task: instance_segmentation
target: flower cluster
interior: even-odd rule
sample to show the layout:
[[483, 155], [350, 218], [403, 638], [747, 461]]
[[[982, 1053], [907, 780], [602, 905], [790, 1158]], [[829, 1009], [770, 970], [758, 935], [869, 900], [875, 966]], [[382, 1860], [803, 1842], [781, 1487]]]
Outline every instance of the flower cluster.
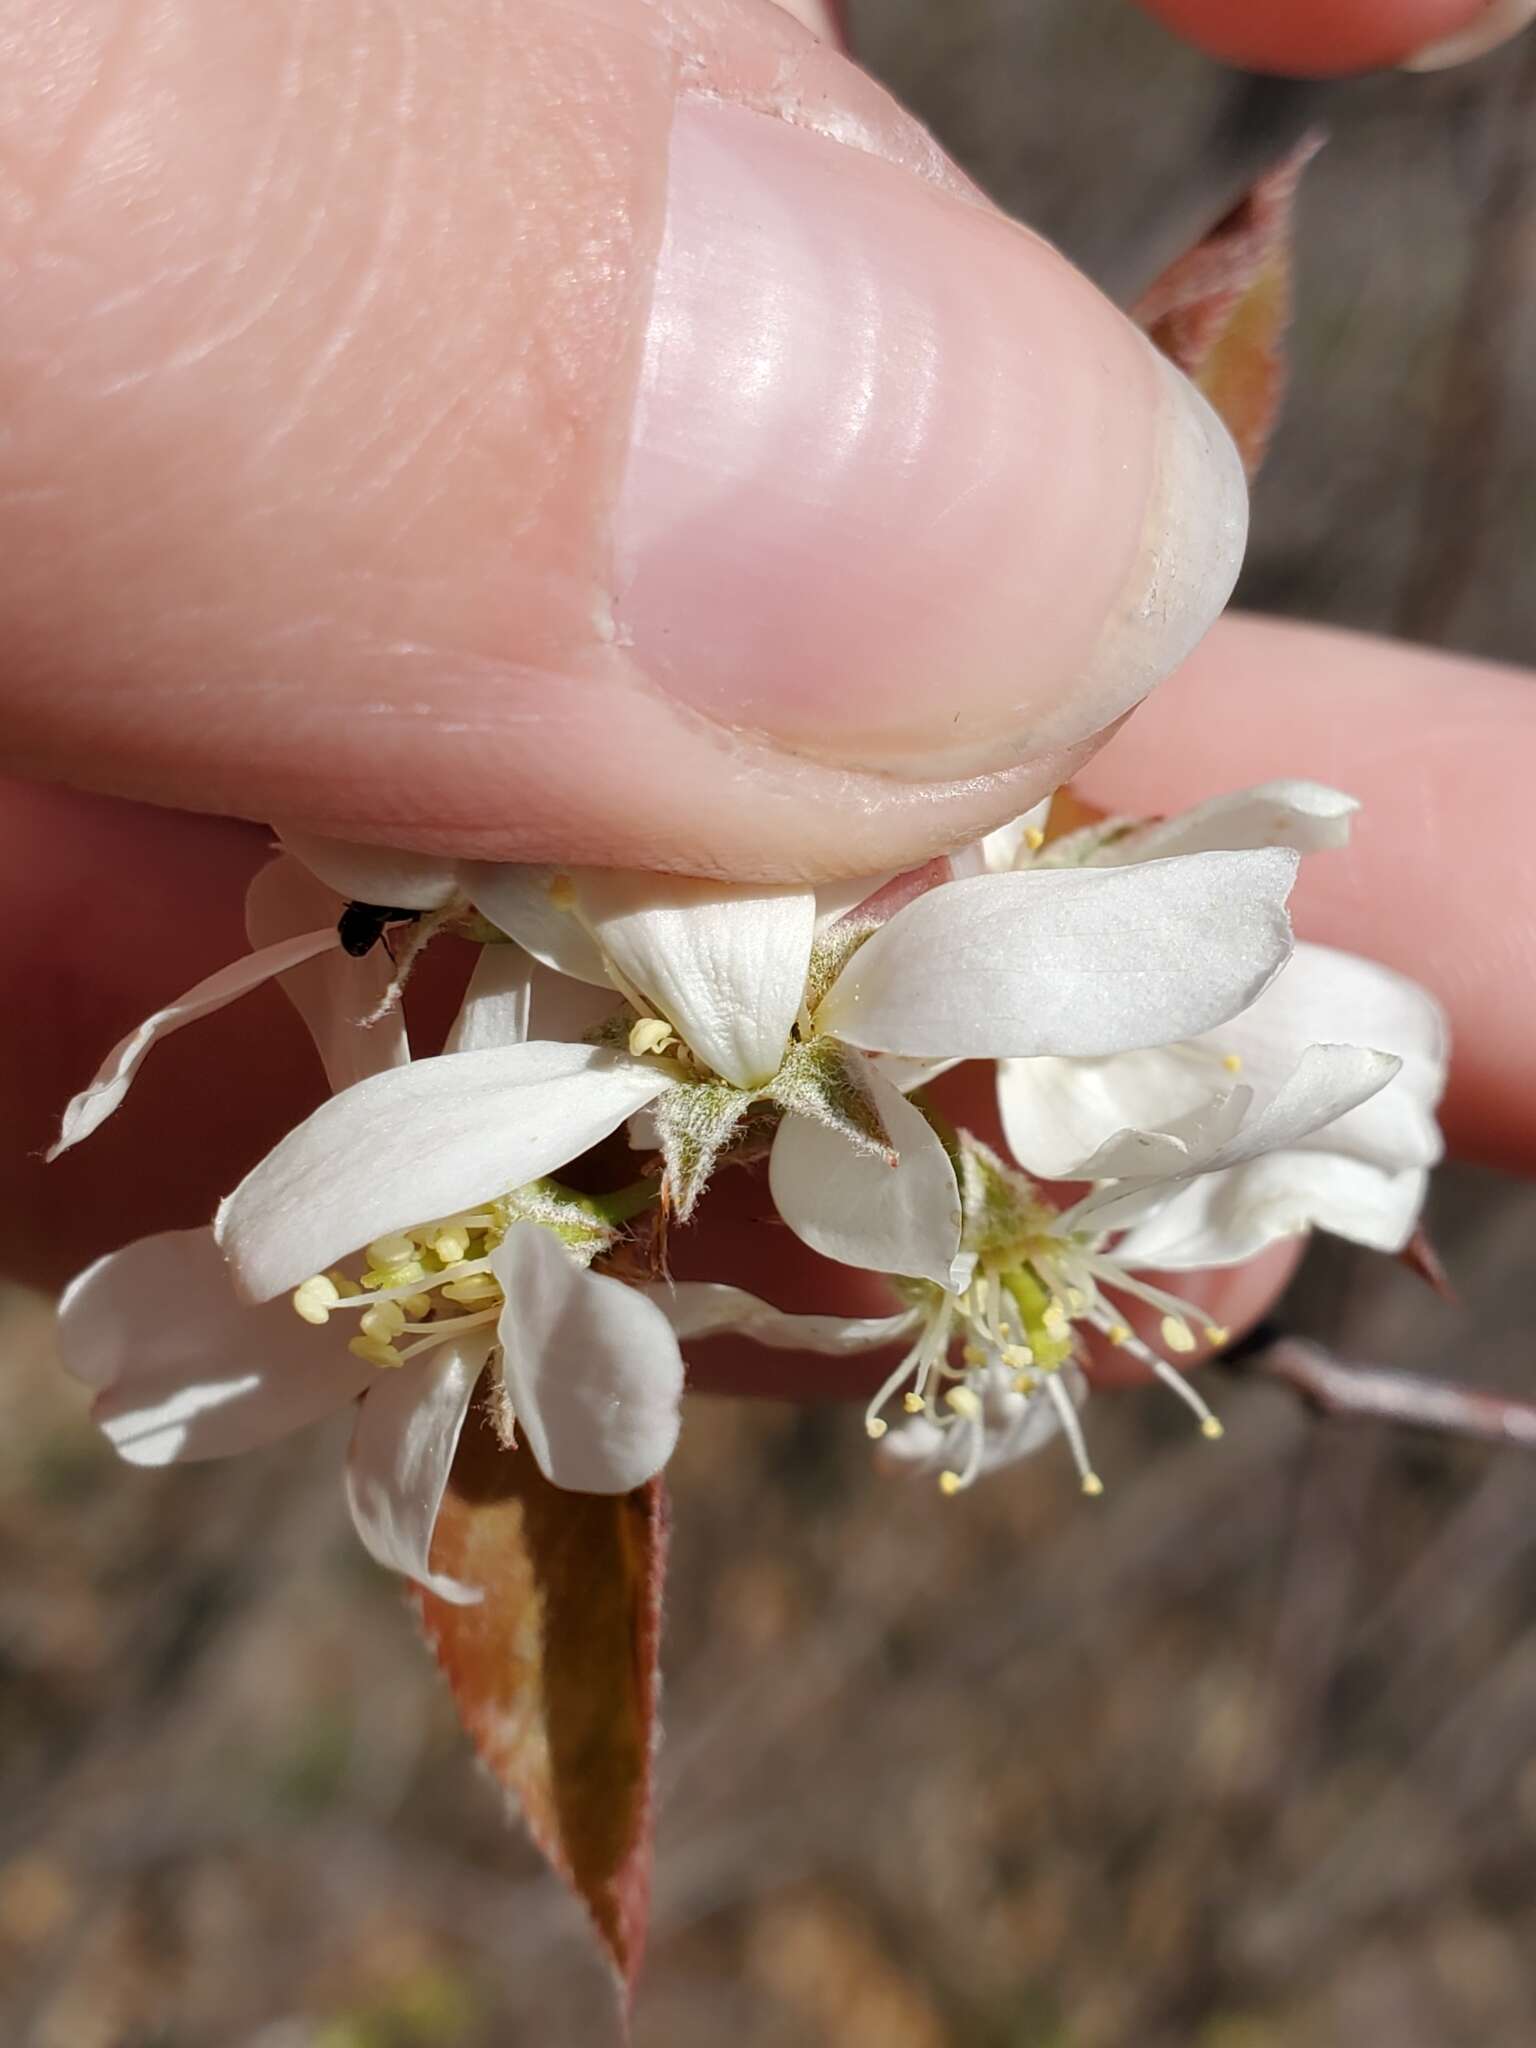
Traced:
[[[1062, 1436], [1090, 1493], [1100, 1491], [1080, 1421], [1097, 1347], [1119, 1347], [1179, 1394], [1211, 1437], [1221, 1426], [1177, 1365], [1227, 1337], [1199, 1309], [1148, 1276], [1227, 1266], [1319, 1226], [1391, 1253], [1410, 1242], [1439, 1143], [1435, 1118], [1447, 1050], [1442, 1016], [1426, 993], [1386, 968], [1293, 939], [1285, 907], [1300, 857], [1344, 843], [1354, 803], [1318, 785], [1284, 781], [1153, 823], [1108, 819], [1053, 833], [1049, 805], [941, 863], [825, 888], [742, 886], [612, 871], [457, 864], [294, 838], [251, 887], [249, 956], [194, 988], [127, 1037], [65, 1114], [58, 1150], [80, 1142], [115, 1110], [155, 1041], [276, 976], [308, 1025], [333, 1092], [224, 1199], [210, 1228], [143, 1238], [78, 1276], [61, 1308], [66, 1363], [96, 1390], [96, 1419], [123, 1456], [142, 1465], [232, 1453], [355, 1403], [346, 1485], [355, 1523], [373, 1555], [453, 1600], [480, 1594], [432, 1570], [432, 1534], [464, 1420], [478, 1393], [503, 1436], [560, 1487], [623, 1493], [659, 1471], [677, 1439], [685, 1343], [728, 1333], [786, 1351], [889, 1351], [893, 1363], [865, 1418], [884, 1465], [930, 1473], [947, 1493]], [[886, 1278], [892, 1313], [858, 1320], [796, 1314], [727, 1285], [667, 1277], [667, 1234], [693, 1220], [722, 1169], [762, 1161], [777, 1218], [823, 1257]], [[402, 987], [411, 959], [445, 930], [479, 947], [461, 1008], [442, 1052], [412, 1057]], [[1001, 1150], [941, 1115], [931, 1089], [949, 1067], [992, 1062]]]

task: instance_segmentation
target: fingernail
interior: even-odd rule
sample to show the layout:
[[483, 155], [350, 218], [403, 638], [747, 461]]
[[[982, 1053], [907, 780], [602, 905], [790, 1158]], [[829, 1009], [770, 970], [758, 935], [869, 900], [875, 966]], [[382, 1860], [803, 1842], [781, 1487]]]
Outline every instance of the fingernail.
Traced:
[[1536, 0], [1490, 0], [1468, 26], [1457, 33], [1428, 45], [1403, 62], [1402, 69], [1425, 72], [1451, 68], [1478, 58], [1513, 37], [1536, 20]]
[[1120, 716], [1181, 659], [1221, 609], [1235, 577], [1246, 527], [1246, 496], [1235, 450], [1203, 401], [1060, 255], [1015, 225], [862, 151], [773, 118], [693, 98], [680, 103], [672, 137], [666, 222], [614, 541], [615, 633], [651, 682], [710, 719], [824, 761], [929, 780], [987, 772], [1082, 738]]

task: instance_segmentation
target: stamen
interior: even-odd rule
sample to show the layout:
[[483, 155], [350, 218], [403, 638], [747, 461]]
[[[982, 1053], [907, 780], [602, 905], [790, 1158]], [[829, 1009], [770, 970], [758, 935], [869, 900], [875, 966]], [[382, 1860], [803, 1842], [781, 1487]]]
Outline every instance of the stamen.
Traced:
[[1038, 852], [1045, 844], [1046, 834], [1042, 828], [1033, 825], [1025, 828], [1023, 835], [1024, 844], [1030, 852]]
[[340, 1292], [335, 1283], [327, 1274], [317, 1274], [305, 1281], [293, 1292], [292, 1305], [302, 1319], [315, 1326], [324, 1326], [328, 1321], [331, 1310], [341, 1301]]
[[1230, 1051], [1222, 1057], [1222, 1064], [1227, 1071], [1235, 1075], [1241, 1072], [1244, 1063], [1241, 1055]]
[[417, 1259], [418, 1248], [414, 1239], [402, 1233], [395, 1233], [370, 1243], [365, 1249], [370, 1267], [383, 1271]]
[[983, 1412], [981, 1401], [973, 1389], [962, 1384], [950, 1388], [944, 1396], [946, 1403], [964, 1422], [979, 1423]]
[[1071, 1396], [1059, 1375], [1053, 1374], [1047, 1379], [1047, 1388], [1079, 1473], [1081, 1488], [1085, 1494], [1095, 1497], [1103, 1493], [1103, 1483], [1091, 1466], [1084, 1436]]
[[632, 1056], [642, 1057], [648, 1054], [660, 1054], [678, 1041], [671, 1025], [664, 1019], [648, 1016], [638, 1017], [628, 1036], [628, 1048]]
[[1190, 1354], [1198, 1348], [1195, 1336], [1181, 1316], [1169, 1314], [1163, 1317], [1160, 1327], [1163, 1339], [1170, 1349], [1181, 1354]]

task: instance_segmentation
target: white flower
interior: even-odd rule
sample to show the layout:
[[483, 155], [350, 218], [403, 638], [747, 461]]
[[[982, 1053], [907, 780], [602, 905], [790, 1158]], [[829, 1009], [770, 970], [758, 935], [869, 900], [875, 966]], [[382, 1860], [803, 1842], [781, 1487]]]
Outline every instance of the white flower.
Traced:
[[[1357, 957], [1302, 943], [1274, 982], [1238, 1017], [1174, 1044], [1098, 1058], [1005, 1060], [999, 1064], [999, 1102], [1009, 1147], [1029, 1171], [1052, 1179], [1185, 1182], [1178, 1201], [1156, 1195], [1156, 1220], [1137, 1230], [1135, 1253], [1174, 1267], [1212, 1266], [1240, 1261], [1277, 1239], [1320, 1225], [1379, 1248], [1397, 1251], [1410, 1238], [1440, 1140], [1433, 1113], [1445, 1080], [1446, 1038], [1443, 1016], [1428, 994], [1404, 977]], [[1041, 848], [1039, 831], [993, 835], [971, 859], [1056, 865], [1134, 863], [1220, 847], [1286, 844], [1302, 852], [1342, 844], [1354, 801], [1311, 783], [1268, 784], [1147, 826], [1108, 820]], [[1136, 1212], [1128, 1201], [1118, 1213], [1129, 1223]]]
[[97, 1262], [71, 1284], [60, 1307], [61, 1344], [68, 1369], [96, 1390], [93, 1416], [124, 1459], [145, 1466], [230, 1455], [271, 1441], [359, 1399], [346, 1466], [347, 1497], [358, 1533], [374, 1557], [452, 1600], [477, 1601], [482, 1593], [431, 1572], [431, 1538], [469, 1403], [493, 1354], [500, 1379], [499, 1413], [554, 1483], [577, 1491], [620, 1492], [641, 1484], [664, 1465], [676, 1441], [683, 1372], [678, 1347], [665, 1317], [649, 1299], [614, 1278], [583, 1271], [579, 1251], [511, 1204], [435, 1223], [371, 1245], [363, 1288], [338, 1272], [311, 1277], [294, 1301], [241, 1304], [211, 1233], [196, 1231], [151, 1236]]
[[1123, 868], [964, 875], [917, 894], [881, 922], [841, 915], [861, 892], [850, 884], [831, 903], [810, 889], [745, 887], [599, 870], [464, 869], [460, 879], [481, 914], [554, 970], [621, 994], [634, 1012], [630, 1050], [666, 1067], [679, 1087], [656, 1108], [657, 1127], [677, 1133], [670, 1158], [713, 1160], [751, 1104], [767, 1100], [781, 1113], [770, 1156], [770, 1186], [782, 1218], [812, 1247], [847, 1263], [950, 1283], [961, 1218], [953, 1173], [938, 1137], [869, 1054], [929, 1062], [978, 1057], [1113, 1054], [1210, 1029], [1254, 1001], [1291, 948], [1284, 907], [1297, 859], [1286, 849], [1205, 852]]
[[[1101, 1493], [1077, 1414], [1088, 1392], [1081, 1366], [1085, 1331], [1127, 1352], [1194, 1411], [1205, 1437], [1219, 1439], [1222, 1425], [1180, 1371], [1135, 1335], [1115, 1298], [1120, 1295], [1156, 1308], [1164, 1347], [1185, 1356], [1228, 1337], [1204, 1312], [1140, 1277], [1140, 1260], [1108, 1245], [1112, 1235], [1086, 1201], [1063, 1213], [1051, 1206], [1032, 1181], [1008, 1168], [991, 1150], [963, 1132], [959, 1142], [965, 1218], [963, 1279], [947, 1288], [916, 1277], [895, 1282], [907, 1305], [891, 1317], [855, 1319], [787, 1314], [736, 1288], [696, 1283], [652, 1290], [683, 1341], [730, 1333], [776, 1348], [839, 1354], [902, 1347], [900, 1358], [868, 1405], [865, 1425], [887, 1464], [937, 1475], [943, 1492], [956, 1493], [985, 1473], [1032, 1454], [1059, 1434], [1067, 1438], [1085, 1493]], [[890, 1432], [885, 1412], [899, 1397], [903, 1420]]]

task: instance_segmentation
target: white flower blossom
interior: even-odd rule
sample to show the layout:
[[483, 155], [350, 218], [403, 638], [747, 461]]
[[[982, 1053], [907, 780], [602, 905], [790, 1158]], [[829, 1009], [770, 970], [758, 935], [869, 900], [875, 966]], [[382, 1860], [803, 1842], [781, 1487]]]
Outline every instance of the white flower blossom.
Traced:
[[[1174, 1043], [1101, 1057], [1009, 1059], [998, 1063], [999, 1106], [1010, 1150], [1030, 1172], [1051, 1179], [1179, 1182], [1178, 1200], [1147, 1192], [1156, 1218], [1138, 1226], [1132, 1243], [1136, 1256], [1179, 1268], [1234, 1264], [1282, 1238], [1319, 1226], [1383, 1250], [1399, 1251], [1412, 1234], [1441, 1141], [1433, 1113], [1444, 1085], [1447, 1050], [1445, 1019], [1430, 996], [1406, 977], [1358, 957], [1302, 942], [1272, 984], [1240, 1015]], [[1138, 825], [1110, 819], [1045, 844], [1040, 811], [982, 842], [964, 859], [985, 867], [1119, 866], [1224, 849], [1283, 844], [1303, 853], [1342, 845], [1355, 801], [1317, 784], [1279, 781], [1214, 801], [1171, 819]], [[1120, 1213], [1127, 1225], [1136, 1219], [1130, 1187]]]
[[292, 1299], [250, 1306], [236, 1298], [221, 1254], [209, 1231], [168, 1233], [141, 1240], [95, 1263], [71, 1283], [60, 1306], [61, 1347], [67, 1368], [95, 1390], [94, 1419], [125, 1460], [145, 1467], [231, 1455], [266, 1443], [358, 1402], [346, 1466], [346, 1495], [359, 1536], [375, 1558], [453, 1600], [477, 1600], [481, 1592], [431, 1572], [432, 1535], [468, 1407], [489, 1364], [499, 1378], [498, 1414], [555, 1484], [577, 1491], [626, 1492], [662, 1469], [676, 1441], [683, 1376], [678, 1345], [659, 1307], [617, 1279], [583, 1270], [582, 1252], [546, 1220], [530, 1220], [514, 1199], [370, 1244], [360, 1283], [338, 1269], [309, 1277]]
[[[1183, 1357], [1225, 1342], [1229, 1334], [1201, 1310], [1141, 1277], [1141, 1259], [1127, 1255], [1087, 1201], [1063, 1212], [1051, 1206], [1036, 1185], [967, 1133], [958, 1140], [965, 1215], [963, 1279], [949, 1288], [913, 1277], [893, 1282], [906, 1305], [890, 1317], [853, 1319], [789, 1314], [736, 1288], [693, 1282], [654, 1292], [683, 1341], [732, 1333], [771, 1347], [842, 1355], [901, 1347], [901, 1356], [866, 1407], [866, 1427], [888, 1465], [937, 1476], [942, 1490], [950, 1494], [1064, 1435], [1086, 1494], [1102, 1492], [1077, 1414], [1088, 1392], [1082, 1365], [1086, 1332], [1135, 1358], [1193, 1411], [1205, 1437], [1219, 1439], [1222, 1425], [1178, 1368], [1134, 1334], [1119, 1297], [1156, 1309], [1164, 1348]], [[902, 1420], [891, 1431], [886, 1411], [899, 1400]]]
[[675, 1180], [701, 1158], [696, 1185], [749, 1109], [766, 1101], [778, 1116], [769, 1161], [770, 1188], [782, 1219], [814, 1248], [847, 1263], [949, 1283], [960, 1240], [959, 1196], [943, 1146], [883, 1067], [886, 1060], [948, 1062], [970, 1057], [1116, 1054], [1212, 1028], [1253, 1002], [1291, 950], [1284, 905], [1297, 860], [1288, 849], [1203, 852], [1127, 868], [969, 874], [921, 891], [882, 920], [858, 916], [859, 891], [728, 885], [599, 870], [465, 869], [460, 880], [480, 913], [551, 969], [621, 995], [631, 1010], [630, 1052], [666, 1070], [677, 1089], [653, 1110]]

